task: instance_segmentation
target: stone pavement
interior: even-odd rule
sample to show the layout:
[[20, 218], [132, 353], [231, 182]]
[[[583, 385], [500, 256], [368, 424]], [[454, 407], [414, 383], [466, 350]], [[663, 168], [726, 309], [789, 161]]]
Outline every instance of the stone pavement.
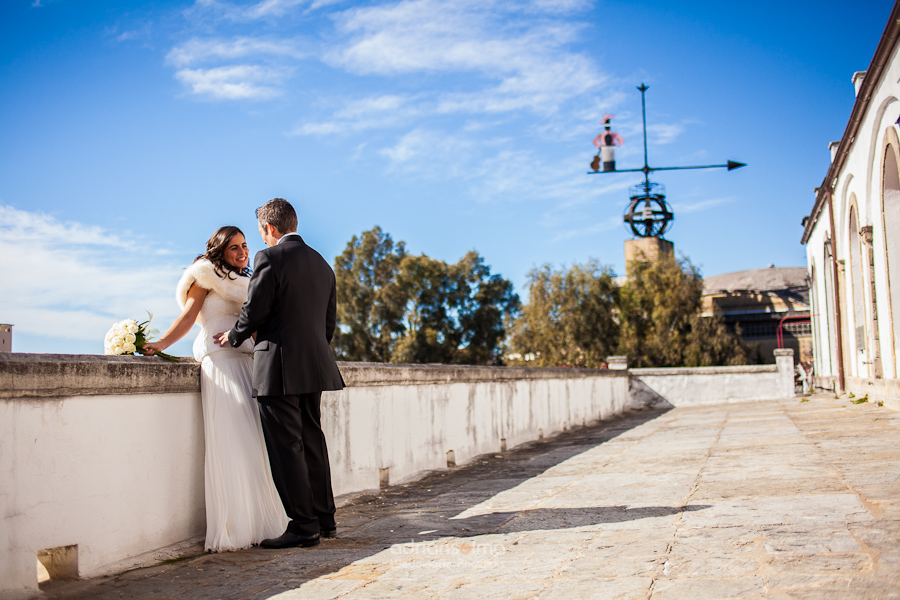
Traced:
[[721, 600], [729, 598], [816, 599], [900, 599], [900, 414], [868, 403], [856, 405], [830, 394], [784, 400], [640, 412], [445, 471], [431, 473], [423, 479], [350, 500], [338, 509], [339, 537], [315, 548], [280, 551], [259, 550], [200, 556], [93, 580], [44, 584], [47, 599], [270, 599], [274, 600], [387, 599], [648, 599]]

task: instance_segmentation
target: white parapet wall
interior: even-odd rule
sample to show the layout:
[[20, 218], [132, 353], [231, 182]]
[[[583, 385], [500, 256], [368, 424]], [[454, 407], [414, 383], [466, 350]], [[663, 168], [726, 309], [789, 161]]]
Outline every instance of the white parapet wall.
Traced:
[[[203, 476], [203, 429], [198, 364], [188, 359], [176, 365], [156, 358], [16, 354], [0, 354], [0, 599], [37, 596], [37, 555], [43, 550], [52, 576], [91, 577], [120, 567], [134, 557], [202, 535], [205, 527]], [[628, 371], [396, 365], [338, 363], [349, 388], [323, 394], [323, 422], [328, 439], [335, 493], [340, 496], [410, 479], [425, 470], [446, 468], [449, 460], [461, 464], [478, 455], [493, 452], [623, 413], [630, 406]]]
[[794, 374], [793, 349], [775, 350], [776, 365], [760, 365], [672, 368], [645, 368], [631, 369], [631, 397], [635, 404], [650, 406], [668, 403], [675, 407], [705, 405], [787, 398], [794, 396]]
[[456, 463], [461, 464], [480, 454], [499, 451], [564, 430], [568, 427], [589, 424], [625, 412], [629, 404], [627, 373], [604, 370], [518, 368], [423, 365], [376, 365], [364, 363], [339, 363], [349, 387], [342, 392], [324, 394], [322, 411], [329, 447], [335, 491], [337, 495], [378, 487], [386, 476], [391, 484], [406, 480], [425, 470], [445, 468], [450, 450]]
[[45, 355], [0, 354], [0, 597], [26, 597], [36, 592], [38, 551], [74, 547], [58, 570], [62, 577], [98, 574], [108, 565], [203, 533], [205, 526], [203, 470], [203, 425], [198, 385], [199, 365], [180, 365], [131, 357], [92, 357]]

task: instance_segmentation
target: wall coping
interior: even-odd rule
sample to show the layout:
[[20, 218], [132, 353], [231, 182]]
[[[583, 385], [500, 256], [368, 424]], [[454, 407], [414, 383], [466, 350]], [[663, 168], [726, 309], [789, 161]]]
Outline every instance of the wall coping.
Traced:
[[765, 365], [748, 365], [726, 366], [694, 367], [639, 368], [633, 368], [629, 370], [632, 376], [660, 376], [697, 375], [737, 374], [746, 373], [769, 373], [778, 371], [777, 365], [771, 364]]
[[607, 369], [598, 369], [555, 367], [521, 367], [427, 364], [393, 364], [338, 361], [338, 365], [348, 387], [390, 385], [424, 385], [440, 383], [491, 382], [546, 379], [579, 379], [591, 377], [627, 377], [627, 372], [618, 372]]
[[[77, 396], [177, 393], [198, 393], [200, 364], [191, 358], [182, 358], [180, 363], [169, 362], [157, 357], [51, 354], [0, 353], [0, 399], [49, 398]], [[526, 380], [575, 379], [591, 377], [627, 377], [629, 372], [600, 369], [470, 366], [429, 364], [425, 365], [351, 362], [337, 362], [348, 387], [361, 387], [403, 385], [427, 385], [441, 383], [495, 382]]]
[[199, 391], [200, 364], [192, 359], [183, 359], [178, 364], [156, 357], [11, 353], [0, 353], [0, 399], [35, 398], [153, 393], [190, 393]]

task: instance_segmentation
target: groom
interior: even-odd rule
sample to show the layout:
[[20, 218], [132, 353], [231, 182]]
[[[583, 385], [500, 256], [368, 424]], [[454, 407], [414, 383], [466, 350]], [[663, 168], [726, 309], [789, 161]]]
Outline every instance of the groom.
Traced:
[[247, 299], [234, 328], [214, 337], [219, 344], [237, 347], [256, 331], [253, 367], [253, 395], [257, 399], [274, 482], [290, 521], [285, 533], [278, 538], [263, 540], [259, 546], [266, 548], [308, 547], [318, 545], [321, 537], [334, 537], [336, 533], [335, 510], [326, 442], [320, 420], [321, 391], [343, 389], [344, 383], [329, 346], [336, 325], [336, 294], [335, 277], [330, 265], [297, 234], [297, 216], [292, 206], [285, 199], [275, 198], [256, 210], [261, 235], [268, 248], [257, 253]]

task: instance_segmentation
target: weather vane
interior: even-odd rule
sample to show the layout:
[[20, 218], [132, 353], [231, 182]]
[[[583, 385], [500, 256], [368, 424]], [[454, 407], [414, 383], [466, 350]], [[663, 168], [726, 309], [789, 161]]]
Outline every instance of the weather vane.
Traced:
[[644, 182], [630, 188], [630, 203], [624, 214], [624, 220], [630, 227], [636, 237], [662, 237], [670, 228], [675, 216], [665, 199], [665, 186], [650, 181], [649, 174], [654, 171], [717, 168], [725, 168], [729, 171], [745, 166], [747, 164], [728, 160], [726, 164], [695, 166], [650, 167], [648, 162], [645, 94], [648, 86], [642, 83], [638, 88], [642, 95], [643, 136], [644, 148], [644, 164], [643, 168], [617, 170], [615, 164], [615, 147], [622, 145], [625, 139], [611, 130], [611, 120], [614, 115], [603, 115], [604, 131], [592, 141], [599, 150], [590, 165], [593, 171], [588, 174], [607, 173], [644, 172]]

